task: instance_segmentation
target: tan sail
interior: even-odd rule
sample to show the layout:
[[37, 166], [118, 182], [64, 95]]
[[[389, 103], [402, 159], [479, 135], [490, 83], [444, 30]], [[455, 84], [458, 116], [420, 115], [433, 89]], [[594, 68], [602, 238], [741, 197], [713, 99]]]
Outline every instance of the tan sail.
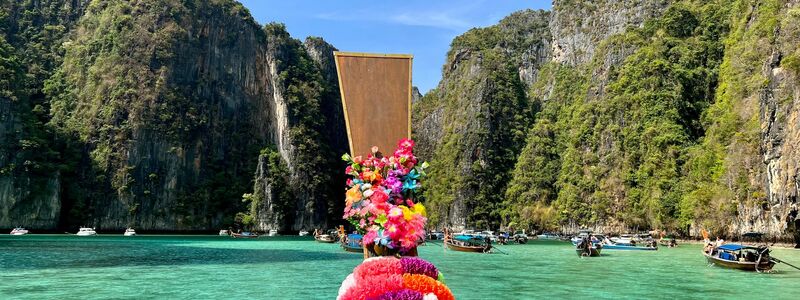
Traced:
[[377, 54], [342, 52], [334, 52], [350, 147], [350, 154], [354, 156], [370, 154], [372, 146], [377, 146], [381, 152], [393, 151], [400, 139], [409, 138], [411, 134], [411, 96], [412, 86], [411, 82], [412, 56], [400, 54]]

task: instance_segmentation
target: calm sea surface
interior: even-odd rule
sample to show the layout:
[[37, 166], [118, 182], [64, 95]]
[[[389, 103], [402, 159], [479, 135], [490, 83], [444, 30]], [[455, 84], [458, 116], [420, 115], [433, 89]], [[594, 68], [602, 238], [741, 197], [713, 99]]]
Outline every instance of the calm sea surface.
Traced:
[[[120, 235], [87, 237], [56, 235], [0, 236], [0, 299], [334, 299], [341, 282], [361, 260], [361, 255], [343, 252], [337, 245], [316, 243], [311, 238], [291, 237], [266, 237], [253, 240], [242, 240], [213, 236], [150, 236], [124, 237]], [[600, 258], [578, 258], [570, 243], [533, 241], [526, 245], [500, 246], [509, 255], [463, 253], [443, 250], [441, 246], [431, 244], [420, 247], [420, 256], [434, 263], [444, 273], [446, 281], [458, 299], [771, 299], [800, 299], [800, 271], [778, 264], [773, 274], [761, 274], [725, 269], [707, 265], [698, 245], [682, 245], [673, 249], [662, 248], [657, 251], [604, 251]], [[800, 250], [774, 249], [773, 256], [800, 266]]]

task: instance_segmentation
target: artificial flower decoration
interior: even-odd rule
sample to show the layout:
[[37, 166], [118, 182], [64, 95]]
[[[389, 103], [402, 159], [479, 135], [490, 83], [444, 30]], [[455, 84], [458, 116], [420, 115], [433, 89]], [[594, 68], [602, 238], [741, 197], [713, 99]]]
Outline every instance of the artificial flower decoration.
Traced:
[[452, 292], [444, 283], [442, 273], [432, 264], [422, 259], [414, 257], [404, 257], [399, 259], [394, 257], [377, 257], [368, 259], [354, 269], [353, 273], [347, 276], [340, 286], [337, 299], [342, 300], [370, 300], [374, 299], [385, 300], [449, 300], [454, 299]]
[[377, 244], [392, 249], [401, 254], [407, 253], [425, 238], [426, 211], [423, 205], [414, 201], [415, 196], [421, 185], [420, 181], [425, 175], [426, 163], [418, 164], [418, 159], [413, 155], [414, 140], [403, 139], [398, 142], [398, 148], [389, 157], [381, 155], [377, 147], [372, 147], [372, 153], [365, 158], [359, 156], [354, 158], [347, 154], [341, 157], [349, 163], [345, 170], [350, 177], [347, 181], [346, 204], [343, 217], [356, 227], [358, 231], [364, 235], [363, 239], [365, 246], [370, 247]]

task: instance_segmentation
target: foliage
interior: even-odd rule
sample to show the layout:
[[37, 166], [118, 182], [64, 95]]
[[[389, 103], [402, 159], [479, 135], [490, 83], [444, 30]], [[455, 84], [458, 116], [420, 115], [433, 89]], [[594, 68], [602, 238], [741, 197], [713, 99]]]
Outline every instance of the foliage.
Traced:
[[267, 44], [275, 48], [278, 56], [277, 69], [281, 70], [279, 76], [285, 92], [286, 105], [288, 109], [289, 128], [288, 135], [293, 144], [294, 149], [293, 156], [289, 158], [293, 166], [293, 188], [306, 206], [299, 210], [308, 210], [317, 220], [338, 219], [342, 206], [341, 199], [334, 195], [340, 195], [341, 186], [336, 181], [338, 172], [317, 172], [320, 168], [327, 170], [338, 170], [343, 164], [337, 159], [338, 155], [330, 146], [332, 144], [331, 137], [322, 135], [326, 130], [326, 119], [322, 110], [323, 102], [338, 101], [335, 88], [326, 82], [321, 75], [319, 68], [309, 56], [299, 41], [290, 37], [283, 24], [271, 23], [264, 27], [267, 37]]
[[0, 36], [0, 97], [6, 101], [16, 101], [18, 91], [17, 86], [21, 73], [20, 63], [15, 54], [14, 49], [1, 34]]
[[561, 172], [561, 161], [565, 142], [562, 133], [567, 131], [571, 126], [570, 115], [574, 113], [582, 93], [586, 89], [587, 80], [573, 68], [548, 63], [540, 71], [541, 80], [533, 85], [530, 93], [535, 106], [542, 107], [536, 114], [536, 120], [528, 133], [527, 139], [514, 168], [506, 193], [502, 212], [504, 224], [514, 223], [529, 228], [552, 228], [560, 219], [557, 209], [555, 215], [537, 220], [532, 215], [544, 210], [549, 211], [548, 207], [557, 199], [558, 191], [554, 188]]
[[[455, 40], [453, 44], [468, 47], [477, 52], [461, 58], [468, 61], [460, 63], [465, 66], [448, 72], [451, 79], [437, 91], [430, 92], [419, 103], [443, 102], [445, 106], [444, 134], [440, 147], [434, 151], [430, 174], [431, 180], [424, 192], [425, 203], [432, 208], [431, 220], [433, 224], [448, 224], [455, 199], [465, 199], [466, 219], [471, 223], [479, 222], [487, 226], [497, 226], [499, 218], [499, 207], [517, 155], [525, 140], [526, 127], [531, 123], [532, 108], [525, 94], [525, 89], [507, 53], [501, 49], [480, 41], [499, 40], [502, 31], [490, 28], [483, 30], [473, 30]], [[477, 103], [464, 104], [464, 99], [479, 94]]]
[[[680, 201], [680, 222], [683, 227], [694, 223], [713, 232], [726, 233], [732, 218], [736, 217], [737, 206], [759, 206], [766, 198], [758, 178], [763, 176], [761, 156], [761, 132], [760, 115], [754, 112], [752, 106], [757, 105], [751, 102], [768, 81], [762, 72], [763, 61], [774, 52], [776, 27], [780, 22], [792, 20], [791, 13], [781, 13], [782, 1], [749, 1], [743, 0], [732, 3], [730, 33], [725, 40], [725, 56], [720, 68], [720, 77], [715, 103], [705, 111], [701, 119], [706, 128], [706, 135], [697, 146], [690, 149], [685, 170], [686, 175], [682, 188], [686, 191]], [[792, 57], [790, 53], [788, 63], [791, 70]]]
[[599, 99], [582, 101], [576, 108], [565, 137], [561, 171], [557, 183], [558, 197], [555, 203], [558, 207], [563, 221], [571, 220], [583, 225], [618, 222], [630, 227], [651, 228], [674, 228], [679, 211], [681, 172], [687, 149], [702, 135], [703, 129], [697, 119], [713, 100], [723, 46], [720, 38], [727, 31], [726, 17], [727, 11], [716, 3], [701, 5], [677, 3], [668, 8], [662, 17], [647, 22], [643, 28], [630, 30], [610, 42], [623, 44], [636, 49], [623, 63], [609, 74], [607, 85]]
[[48, 182], [58, 178], [60, 174], [69, 174], [71, 165], [62, 160], [70, 155], [71, 149], [64, 148], [69, 144], [66, 138], [59, 135], [46, 125], [48, 121], [49, 102], [42, 92], [45, 81], [61, 61], [62, 43], [66, 36], [67, 29], [71, 28], [81, 13], [81, 2], [58, 0], [38, 1], [26, 0], [0, 2], [0, 86], [0, 104], [3, 108], [0, 117], [0, 177], [8, 176], [15, 181], [20, 193], [25, 198], [19, 200], [36, 203], [60, 193]]
[[[177, 223], [178, 228], [217, 226], [224, 217], [244, 208], [241, 202], [235, 200], [252, 187], [249, 183], [263, 139], [251, 135], [255, 131], [245, 92], [235, 74], [220, 72], [216, 66], [220, 58], [210, 57], [200, 66], [195, 58], [205, 55], [210, 36], [218, 33], [214, 30], [202, 31], [208, 18], [217, 18], [231, 27], [253, 32], [256, 39], [265, 37], [242, 7], [230, 1], [205, 2], [152, 0], [132, 3], [127, 1], [95, 1], [90, 4], [69, 41], [64, 43], [63, 63], [45, 84], [45, 92], [51, 100], [49, 124], [61, 134], [74, 138], [87, 159], [80, 159], [80, 173], [75, 179], [82, 182], [98, 182], [91, 188], [94, 192], [72, 202], [66, 200], [65, 207], [78, 207], [106, 218], [117, 214], [102, 207], [110, 193], [129, 209], [131, 219], [158, 218]], [[221, 40], [217, 45], [222, 52], [240, 48], [252, 40]], [[103, 197], [92, 197], [97, 194], [107, 194]]]
[[[248, 213], [242, 213], [246, 215], [251, 219], [257, 219], [262, 218], [274, 220], [275, 224], [289, 224], [294, 221], [292, 212], [297, 199], [291, 189], [291, 175], [287, 166], [280, 154], [274, 146], [270, 146], [261, 150], [259, 161], [259, 168], [263, 168], [263, 178], [257, 178], [253, 188], [254, 192], [244, 194], [242, 198], [249, 208]], [[266, 206], [271, 206], [271, 216], [263, 216]]]
[[[574, 223], [581, 225], [618, 224], [629, 227], [678, 229], [696, 220], [692, 211], [709, 201], [701, 199], [710, 195], [718, 199], [728, 199], [724, 188], [715, 187], [713, 191], [696, 191], [698, 187], [720, 169], [715, 159], [702, 157], [706, 147], [699, 145], [709, 131], [709, 114], [714, 112], [720, 97], [729, 87], [719, 83], [721, 69], [725, 70], [724, 56], [728, 48], [740, 46], [727, 37], [734, 24], [727, 22], [736, 14], [732, 7], [743, 8], [747, 5], [732, 6], [725, 0], [712, 2], [680, 1], [669, 6], [661, 16], [648, 21], [640, 28], [632, 28], [608, 38], [599, 45], [591, 63], [577, 66], [548, 64], [539, 69], [539, 80], [531, 85], [527, 95], [515, 96], [480, 86], [481, 95], [498, 95], [510, 102], [494, 102], [488, 106], [501, 111], [527, 101], [528, 112], [536, 114], [531, 122], [523, 109], [517, 109], [517, 122], [504, 121], [502, 116], [492, 115], [489, 119], [503, 121], [472, 132], [460, 130], [460, 121], [445, 120], [445, 136], [431, 163], [432, 186], [425, 191], [434, 218], [450, 209], [455, 199], [446, 195], [466, 190], [462, 194], [471, 212], [465, 223], [470, 226], [513, 223], [540, 229], [551, 229], [559, 224]], [[491, 27], [471, 31], [455, 40], [449, 59], [454, 61], [464, 49], [481, 52], [483, 60], [480, 71], [486, 71], [496, 57], [507, 63], [519, 63], [518, 56], [493, 56], [489, 49], [501, 43], [500, 28]], [[459, 68], [447, 70], [451, 78], [433, 92], [446, 109], [456, 101], [447, 97], [459, 97], [476, 88], [476, 84], [468, 81]], [[478, 180], [457, 181], [449, 172], [465, 172], [459, 165], [471, 160], [469, 154], [459, 150], [473, 146], [483, 155], [469, 170]], [[491, 144], [507, 152], [487, 151], [480, 142], [491, 135]], [[499, 140], [498, 132], [523, 132], [524, 143], [513, 134]], [[744, 180], [738, 180], [749, 195], [757, 195]], [[726, 212], [736, 211], [726, 204], [712, 208]], [[741, 145], [759, 141], [750, 137], [739, 140]], [[492, 166], [503, 166], [512, 173], [492, 170]], [[746, 68], [757, 68], [758, 62], [748, 62]], [[709, 214], [696, 217], [709, 220]], [[497, 78], [484, 73], [480, 77]], [[464, 53], [459, 64], [464, 64]]]

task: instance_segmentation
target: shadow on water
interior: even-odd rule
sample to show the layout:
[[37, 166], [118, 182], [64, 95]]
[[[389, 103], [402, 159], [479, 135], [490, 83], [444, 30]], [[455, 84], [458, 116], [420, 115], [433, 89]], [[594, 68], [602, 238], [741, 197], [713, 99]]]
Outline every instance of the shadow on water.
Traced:
[[[91, 238], [74, 237], [74, 240], [44, 241], [30, 240], [0, 241], [0, 269], [11, 270], [44, 269], [65, 269], [144, 266], [212, 265], [216, 264], [225, 265], [282, 263], [304, 261], [326, 261], [351, 260], [357, 257], [347, 253], [341, 252], [272, 248], [273, 243], [286, 239], [233, 240], [215, 239], [191, 239], [165, 242], [159, 238], [141, 239]], [[250, 247], [250, 248], [232, 247], [232, 245]], [[334, 247], [321, 248], [330, 250]]]

